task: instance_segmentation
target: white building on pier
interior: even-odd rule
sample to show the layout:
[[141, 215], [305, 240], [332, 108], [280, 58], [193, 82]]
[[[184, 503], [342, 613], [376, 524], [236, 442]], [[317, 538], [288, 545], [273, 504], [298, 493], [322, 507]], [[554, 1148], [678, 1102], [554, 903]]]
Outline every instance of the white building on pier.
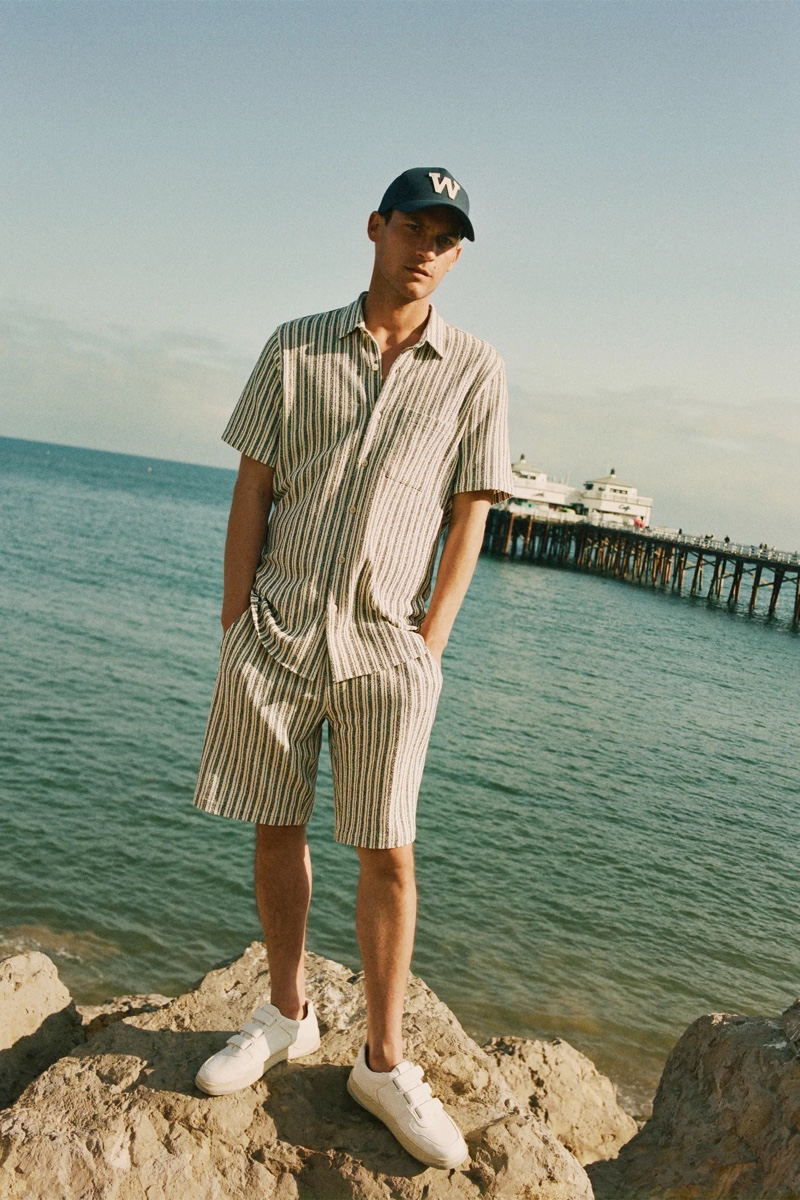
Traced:
[[643, 528], [649, 526], [653, 503], [652, 498], [639, 496], [637, 488], [619, 480], [613, 467], [608, 475], [586, 481], [581, 488], [568, 483], [549, 479], [546, 473], [528, 463], [524, 455], [511, 465], [515, 487], [514, 496], [499, 505], [517, 512], [530, 512], [544, 519], [567, 521], [587, 521], [593, 524], [620, 527]]
[[640, 497], [636, 487], [620, 482], [613, 467], [609, 475], [588, 481], [584, 484], [582, 501], [575, 508], [592, 524], [638, 527], [649, 527], [654, 499], [647, 497]]

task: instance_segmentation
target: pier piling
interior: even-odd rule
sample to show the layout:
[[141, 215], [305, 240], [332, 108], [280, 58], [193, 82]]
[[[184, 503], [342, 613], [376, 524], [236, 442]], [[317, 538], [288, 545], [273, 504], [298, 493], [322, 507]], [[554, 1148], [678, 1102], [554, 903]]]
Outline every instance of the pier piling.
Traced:
[[777, 613], [781, 589], [785, 579], [794, 581], [792, 624], [800, 627], [800, 555], [681, 535], [669, 535], [643, 530], [594, 525], [588, 522], [553, 521], [500, 508], [489, 509], [482, 549], [484, 553], [598, 574], [682, 595], [688, 575], [691, 579], [689, 594], [702, 599], [704, 569], [707, 563], [712, 573], [705, 599], [714, 604], [722, 601], [726, 580], [730, 580], [726, 601], [729, 611], [738, 608], [745, 577], [752, 577], [748, 608], [749, 615], [756, 615], [759, 595], [764, 588], [770, 591], [767, 616], [774, 619]]
[[769, 607], [769, 616], [774, 618], [777, 608], [779, 596], [785, 573], [779, 566], [775, 571], [773, 580], [771, 597]]

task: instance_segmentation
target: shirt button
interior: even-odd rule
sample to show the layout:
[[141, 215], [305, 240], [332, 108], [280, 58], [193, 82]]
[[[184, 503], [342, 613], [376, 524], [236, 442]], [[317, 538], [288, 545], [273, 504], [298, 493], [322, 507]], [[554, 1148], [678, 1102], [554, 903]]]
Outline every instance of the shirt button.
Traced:
[[345, 563], [346, 559], [345, 555], [341, 554], [340, 553], [337, 557], [337, 561], [341, 564]]
[[355, 514], [357, 510], [357, 506], [352, 504], [348, 506], [348, 512], [352, 514]]

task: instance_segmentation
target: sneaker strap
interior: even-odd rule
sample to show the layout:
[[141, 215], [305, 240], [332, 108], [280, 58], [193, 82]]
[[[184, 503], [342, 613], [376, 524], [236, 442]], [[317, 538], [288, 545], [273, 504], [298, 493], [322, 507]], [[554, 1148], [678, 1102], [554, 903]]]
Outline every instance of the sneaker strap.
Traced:
[[233, 1035], [227, 1039], [227, 1044], [233, 1045], [245, 1050], [250, 1048], [263, 1034], [263, 1030], [261, 1030], [255, 1035], [248, 1031], [243, 1030]]
[[396, 1087], [400, 1090], [405, 1090], [406, 1087], [414, 1085], [422, 1081], [424, 1073], [422, 1067], [407, 1060], [402, 1060], [390, 1073]]
[[429, 1084], [423, 1081], [408, 1088], [403, 1089], [406, 1100], [416, 1108], [424, 1101], [432, 1097], [432, 1093]]
[[[279, 1011], [273, 1005], [263, 1005], [257, 1008], [247, 1024], [256, 1023], [264, 1028], [268, 1028], [274, 1025], [279, 1019], [286, 1020], [289, 1018], [283, 1018]], [[244, 1028], [248, 1028], [246, 1024]]]
[[[401, 1063], [395, 1069], [399, 1073], [395, 1075], [392, 1071], [394, 1087], [408, 1097], [415, 1095], [422, 1096], [424, 1089], [430, 1090], [427, 1084], [423, 1082], [423, 1069], [417, 1065]], [[410, 1103], [414, 1103], [413, 1098]]]
[[432, 1116], [434, 1112], [440, 1112], [445, 1110], [442, 1102], [438, 1097], [431, 1094], [428, 1098], [424, 1099], [415, 1106], [418, 1116], [423, 1119], [427, 1116]]

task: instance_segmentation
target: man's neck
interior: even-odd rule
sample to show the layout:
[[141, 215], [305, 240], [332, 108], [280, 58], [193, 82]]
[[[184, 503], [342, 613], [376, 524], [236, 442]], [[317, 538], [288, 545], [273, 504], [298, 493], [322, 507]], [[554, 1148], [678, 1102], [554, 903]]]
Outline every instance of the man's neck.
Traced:
[[375, 287], [373, 282], [363, 302], [364, 323], [367, 329], [376, 340], [382, 350], [397, 347], [403, 347], [414, 344], [420, 337], [429, 317], [431, 304], [427, 298], [406, 302], [394, 297], [381, 294], [382, 289]]

